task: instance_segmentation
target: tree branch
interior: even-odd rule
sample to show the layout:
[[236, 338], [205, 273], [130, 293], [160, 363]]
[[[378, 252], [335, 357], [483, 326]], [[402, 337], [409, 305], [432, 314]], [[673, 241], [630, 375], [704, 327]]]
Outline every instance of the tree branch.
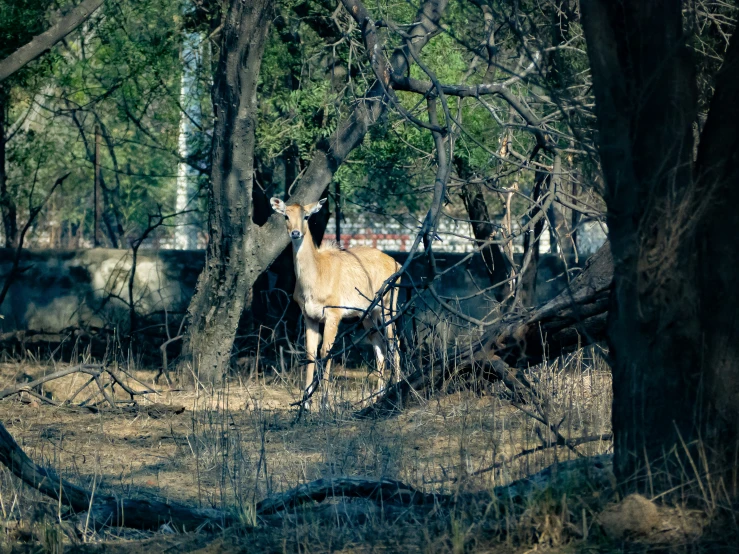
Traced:
[[531, 131], [537, 139], [537, 143], [544, 149], [552, 150], [553, 145], [540, 128], [541, 122], [523, 103], [519, 101], [508, 87], [504, 84], [453, 85], [441, 84], [437, 87], [434, 83], [405, 76], [393, 75], [393, 85], [394, 89], [426, 95], [435, 95], [438, 88], [446, 96], [454, 96], [462, 98], [469, 97], [478, 98], [487, 95], [496, 95], [504, 99], [523, 119], [528, 125], [527, 130]]
[[[354, 108], [344, 124], [340, 126], [329, 138], [319, 141], [312, 159], [305, 173], [290, 197], [290, 201], [304, 204], [318, 199], [333, 178], [334, 174], [355, 148], [361, 144], [367, 132], [381, 117], [386, 111], [388, 103], [385, 85], [378, 80], [367, 91]], [[406, 74], [412, 61], [409, 48], [413, 48], [417, 54], [439, 31], [439, 24], [441, 17], [447, 6], [448, 0], [427, 0], [419, 7], [414, 24], [407, 33], [409, 39], [404, 42], [403, 46], [396, 48], [390, 58], [387, 68], [394, 76]], [[264, 247], [259, 251], [263, 267], [268, 267], [277, 256], [288, 244], [288, 239], [284, 231], [284, 223], [280, 217], [273, 215], [264, 226], [259, 229], [259, 234], [263, 237]], [[354, 6], [360, 4], [355, 0], [346, 0], [345, 5], [353, 17]]]
[[34, 38], [28, 43], [0, 62], [0, 83], [32, 61], [36, 59], [52, 48], [55, 44], [64, 38], [90, 17], [104, 2], [104, 0], [84, 0], [69, 13], [47, 30]]

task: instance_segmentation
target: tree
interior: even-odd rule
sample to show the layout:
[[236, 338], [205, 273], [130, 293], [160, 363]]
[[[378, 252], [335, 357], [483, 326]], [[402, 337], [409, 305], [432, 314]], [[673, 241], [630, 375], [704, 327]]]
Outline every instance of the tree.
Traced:
[[[15, 200], [8, 189], [7, 156], [7, 143], [9, 122], [11, 81], [2, 82], [27, 64], [17, 62], [20, 58], [18, 54], [41, 28], [46, 4], [35, 0], [30, 0], [11, 5], [6, 2], [0, 3], [0, 47], [1, 68], [6, 77], [0, 77], [0, 209], [2, 213], [5, 247], [14, 247], [17, 237], [17, 209]], [[14, 80], [18, 81], [22, 74], [16, 76]]]
[[[281, 217], [273, 215], [262, 227], [253, 223], [254, 131], [256, 112], [256, 89], [269, 20], [267, 3], [259, 2], [248, 8], [233, 0], [224, 14], [219, 62], [214, 81], [213, 102], [216, 114], [213, 144], [213, 158], [209, 197], [209, 241], [205, 268], [199, 280], [197, 291], [189, 307], [190, 327], [183, 348], [183, 363], [191, 362], [204, 380], [218, 379], [228, 367], [235, 335], [248, 293], [259, 276], [289, 244]], [[312, 160], [290, 198], [292, 202], [306, 203], [317, 200], [326, 189], [341, 164], [362, 141], [371, 125], [376, 122], [386, 109], [385, 83], [375, 82], [365, 96], [332, 135], [318, 141]], [[419, 8], [415, 24], [407, 31], [412, 41], [396, 50], [392, 57], [392, 69], [399, 74], [405, 73], [410, 64], [410, 48], [418, 52], [438, 30], [437, 25], [446, 4], [446, 0], [429, 0]], [[354, 2], [345, 0], [345, 7], [351, 11]]]
[[695, 15], [684, 11], [681, 3], [658, 0], [654, 2], [590, 0], [581, 3], [596, 100], [598, 143], [604, 178], [614, 276], [608, 320], [608, 340], [613, 360], [613, 426], [616, 475], [621, 482], [643, 485], [650, 465], [652, 486], [662, 491], [670, 487], [668, 474], [679, 471], [680, 458], [696, 452], [700, 443], [706, 466], [700, 469], [723, 472], [731, 466], [739, 439], [739, 353], [735, 347], [739, 342], [739, 292], [734, 284], [739, 274], [731, 239], [739, 223], [735, 206], [739, 198], [739, 169], [735, 158], [739, 141], [739, 110], [734, 100], [739, 90], [739, 35], [733, 34], [722, 67], [715, 79], [715, 90], [694, 158], [694, 135], [697, 127], [699, 106], [695, 57], [689, 48]]
[[199, 279], [197, 291], [189, 307], [194, 319], [190, 332], [189, 344], [202, 375], [212, 379], [222, 371], [230, 357], [234, 338], [248, 292], [264, 266], [260, 253], [265, 249], [264, 238], [252, 231], [254, 162], [258, 78], [272, 14], [271, 0], [261, 0], [247, 3], [232, 1], [223, 17], [219, 59], [212, 93], [215, 118], [211, 176], [208, 194], [208, 221], [209, 239], [205, 267]]
[[[73, 248], [83, 246], [92, 234], [93, 220], [91, 203], [96, 142], [98, 148], [103, 207], [101, 224], [105, 234], [105, 246], [124, 247], [146, 229], [149, 215], [158, 211], [158, 206], [174, 206], [174, 177], [179, 159], [177, 148], [177, 125], [181, 112], [176, 83], [180, 82], [181, 66], [177, 55], [183, 28], [182, 7], [166, 0], [125, 1], [104, 5], [42, 57], [29, 64], [3, 82], [5, 105], [6, 173], [0, 176], [0, 188], [7, 243], [12, 244], [16, 208], [18, 221], [25, 218], [26, 198], [42, 192], [62, 172], [72, 171], [61, 194], [54, 198], [29, 234], [29, 245]], [[0, 57], [8, 55], [47, 28], [54, 17], [46, 0], [0, 1]], [[186, 161], [201, 174], [207, 173], [197, 135]], [[160, 228], [149, 244], [168, 237], [174, 227]], [[210, 137], [209, 119], [198, 134]], [[84, 4], [78, 2], [65, 7], [74, 12]]]

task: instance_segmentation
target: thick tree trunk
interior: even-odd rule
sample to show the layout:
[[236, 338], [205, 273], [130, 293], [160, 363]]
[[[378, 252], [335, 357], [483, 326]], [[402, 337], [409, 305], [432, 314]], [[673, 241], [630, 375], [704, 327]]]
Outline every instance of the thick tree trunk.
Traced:
[[17, 239], [17, 212], [14, 200], [9, 193], [7, 189], [6, 156], [6, 143], [5, 139], [6, 127], [6, 116], [8, 109], [9, 94], [1, 84], [0, 86], [0, 208], [2, 215], [5, 239], [5, 248], [11, 248], [15, 247]]
[[258, 77], [272, 14], [272, 0], [256, 0], [248, 3], [232, 0], [224, 16], [219, 61], [212, 94], [215, 114], [211, 180], [209, 191], [209, 239], [205, 267], [198, 281], [198, 288], [189, 308], [191, 323], [189, 335], [183, 350], [202, 380], [217, 380], [228, 367], [235, 334], [249, 290], [264, 267], [257, 255], [259, 249], [252, 222], [252, 200]]
[[739, 146], [739, 35], [735, 32], [721, 69], [716, 78], [716, 89], [710, 105], [709, 115], [702, 133], [698, 151], [696, 177], [698, 192], [696, 240], [698, 259], [696, 287], [700, 293], [698, 318], [700, 323], [702, 347], [701, 356], [704, 372], [704, 388], [706, 395], [706, 419], [702, 422], [706, 427], [706, 438], [715, 453], [724, 457], [716, 462], [728, 469], [736, 464], [735, 453], [739, 447], [739, 290], [736, 285], [739, 275], [734, 237], [739, 225], [739, 164], [737, 158]]
[[650, 486], [653, 492], [671, 488], [670, 475], [680, 475], [684, 446], [719, 436], [705, 452], [710, 471], [737, 447], [737, 393], [739, 389], [739, 362], [737, 320], [739, 301], [735, 287], [737, 269], [734, 252], [728, 242], [737, 222], [734, 203], [739, 185], [736, 169], [737, 134], [736, 81], [736, 35], [719, 79], [709, 118], [714, 122], [704, 130], [696, 173], [701, 178], [696, 182], [693, 172], [693, 125], [697, 117], [696, 72], [684, 33], [680, 2], [656, 2], [588, 0], [581, 3], [596, 98], [600, 154], [605, 179], [609, 229], [615, 269], [608, 323], [608, 338], [613, 360], [613, 396], [614, 468], [618, 479], [629, 487]]

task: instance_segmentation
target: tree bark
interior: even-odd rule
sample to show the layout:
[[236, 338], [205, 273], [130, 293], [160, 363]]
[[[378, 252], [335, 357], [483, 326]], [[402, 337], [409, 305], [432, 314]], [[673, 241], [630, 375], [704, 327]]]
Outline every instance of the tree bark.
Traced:
[[613, 400], [614, 470], [624, 488], [650, 487], [650, 493], [671, 488], [670, 475], [680, 474], [681, 459], [697, 441], [711, 441], [705, 452], [706, 471], [721, 470], [737, 446], [737, 393], [739, 389], [739, 361], [737, 319], [739, 300], [734, 285], [738, 274], [733, 249], [727, 240], [738, 221], [734, 205], [739, 185], [736, 160], [738, 114], [734, 99], [737, 89], [736, 64], [737, 52], [736, 33], [716, 84], [716, 91], [701, 141], [698, 163], [693, 167], [693, 126], [697, 119], [697, 93], [695, 67], [684, 30], [680, 3], [661, 1], [656, 2], [588, 0], [581, 3], [596, 98], [600, 154], [605, 180], [609, 231], [615, 269], [608, 321], [608, 340], [613, 361]]
[[85, 21], [103, 4], [104, 0], [84, 0], [69, 13], [46, 31], [35, 37], [28, 43], [0, 62], [0, 83], [32, 61], [41, 56]]
[[17, 211], [15, 201], [9, 193], [7, 187], [6, 156], [6, 117], [8, 110], [9, 94], [4, 86], [0, 83], [0, 209], [2, 212], [5, 246], [7, 248], [15, 248], [17, 241]]
[[212, 93], [215, 119], [208, 213], [209, 240], [205, 267], [199, 278], [196, 292], [189, 307], [191, 325], [184, 349], [201, 379], [212, 381], [220, 378], [228, 366], [235, 335], [248, 292], [259, 274], [266, 267], [258, 257], [259, 246], [252, 222], [252, 201], [258, 77], [272, 14], [272, 0], [256, 0], [248, 3], [232, 0], [224, 16], [219, 61]]
[[704, 388], [706, 396], [706, 437], [718, 454], [725, 456], [717, 462], [727, 468], [737, 463], [733, 455], [739, 445], [739, 292], [736, 285], [739, 274], [733, 237], [739, 225], [739, 213], [736, 208], [739, 203], [739, 106], [736, 100], [739, 96], [739, 34], [735, 31], [721, 69], [716, 78], [716, 89], [710, 105], [710, 111], [699, 143], [696, 174], [699, 201], [708, 203], [696, 227], [697, 262], [698, 270], [696, 285], [700, 293], [698, 318], [701, 328], [702, 348], [700, 352], [704, 371]]

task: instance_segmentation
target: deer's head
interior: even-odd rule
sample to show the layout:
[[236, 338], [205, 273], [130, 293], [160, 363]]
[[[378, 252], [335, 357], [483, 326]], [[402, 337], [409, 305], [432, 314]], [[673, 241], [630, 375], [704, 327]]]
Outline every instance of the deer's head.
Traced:
[[291, 239], [297, 241], [302, 239], [308, 231], [308, 221], [311, 216], [321, 210], [326, 200], [325, 198], [313, 203], [306, 205], [295, 204], [287, 205], [280, 199], [272, 197], [270, 203], [274, 211], [284, 216], [288, 233]]

